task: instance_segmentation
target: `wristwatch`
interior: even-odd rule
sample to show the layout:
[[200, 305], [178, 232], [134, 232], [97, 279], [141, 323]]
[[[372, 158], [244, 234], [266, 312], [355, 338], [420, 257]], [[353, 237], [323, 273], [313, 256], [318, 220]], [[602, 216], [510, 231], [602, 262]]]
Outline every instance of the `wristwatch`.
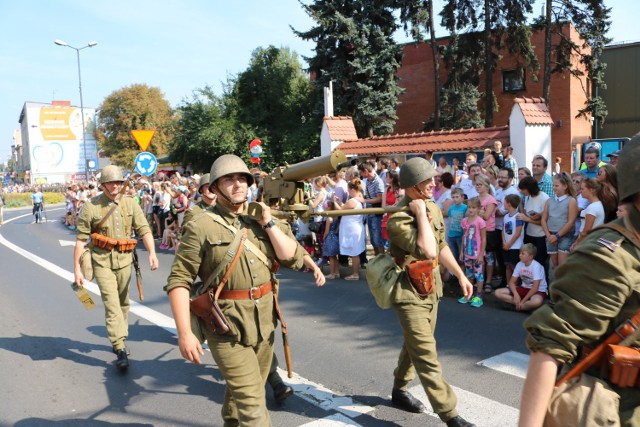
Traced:
[[265, 230], [270, 228], [276, 225], [275, 221], [272, 218], [270, 221], [266, 223], [263, 227]]

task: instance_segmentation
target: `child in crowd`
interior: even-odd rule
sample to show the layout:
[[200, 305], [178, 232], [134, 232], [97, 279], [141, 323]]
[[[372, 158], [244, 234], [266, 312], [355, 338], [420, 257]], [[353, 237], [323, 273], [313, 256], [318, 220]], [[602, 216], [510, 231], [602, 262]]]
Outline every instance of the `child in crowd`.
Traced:
[[570, 252], [570, 249], [574, 239], [574, 226], [578, 213], [577, 201], [575, 200], [576, 192], [569, 175], [565, 171], [554, 176], [553, 181], [553, 186], [555, 197], [549, 198], [546, 203], [542, 214], [541, 225], [546, 235], [547, 252], [550, 256], [553, 263], [554, 268], [564, 263]]
[[176, 249], [176, 238], [178, 230], [178, 222], [176, 218], [172, 212], [169, 212], [165, 220], [165, 226], [163, 234], [162, 242], [159, 246], [160, 249], [165, 249], [172, 250]]
[[447, 236], [447, 243], [451, 250], [456, 260], [461, 260], [462, 239], [464, 232], [461, 224], [467, 212], [467, 205], [463, 203], [464, 201], [464, 191], [460, 188], [456, 188], [451, 191], [451, 195], [453, 203], [449, 208], [446, 214], [449, 220], [449, 226]]
[[[471, 198], [467, 203], [467, 216], [462, 220], [461, 224], [464, 234], [462, 241], [462, 248], [460, 258], [464, 262], [466, 275], [471, 282], [475, 278], [477, 290], [475, 295], [471, 300], [471, 306], [475, 308], [481, 307], [483, 303], [482, 297], [484, 281], [483, 269], [484, 265], [484, 257], [486, 246], [486, 222], [478, 215], [481, 208], [480, 198]], [[469, 302], [463, 297], [457, 301], [462, 304]]]
[[[305, 250], [313, 260], [316, 256], [316, 250], [312, 235], [308, 234], [309, 235], [304, 235], [302, 238], [302, 245]], [[311, 271], [311, 267], [306, 267], [305, 266], [304, 271], [306, 273]]]
[[495, 251], [500, 250], [501, 234], [499, 230], [496, 230], [496, 209], [498, 204], [495, 198], [489, 178], [485, 175], [477, 175], [474, 180], [475, 189], [481, 204], [479, 215], [485, 222], [486, 228], [486, 245], [484, 253], [485, 255], [484, 261], [486, 270], [486, 277], [484, 288], [484, 293], [491, 293], [493, 289], [491, 285], [493, 276], [495, 261]]
[[[545, 300], [547, 295], [547, 285], [543, 266], [534, 259], [537, 251], [535, 245], [528, 243], [522, 246], [519, 253], [520, 262], [517, 264], [507, 288], [503, 288], [496, 290], [495, 294], [498, 299], [506, 303], [514, 305], [517, 311], [531, 311], [541, 306]], [[517, 286], [518, 278], [521, 278], [521, 285]]]
[[[339, 217], [334, 218], [329, 216], [325, 219], [324, 237], [323, 235], [324, 243], [322, 249], [322, 255], [327, 258], [328, 258], [330, 267], [330, 274], [325, 277], [328, 279], [336, 279], [340, 277], [338, 258], [339, 252], [339, 241], [338, 237]], [[331, 211], [335, 209], [335, 205], [333, 201], [327, 201], [326, 206], [326, 211]]]
[[582, 181], [586, 178], [586, 175], [578, 171], [571, 174], [571, 178], [573, 186], [576, 190], [577, 194], [576, 198], [577, 204], [577, 217], [575, 222], [574, 231], [574, 241], [578, 236], [581, 228], [582, 220], [580, 215], [583, 209], [585, 209], [589, 204], [588, 200], [582, 196], [581, 191], [581, 185]]
[[518, 208], [521, 202], [521, 198], [515, 194], [510, 194], [505, 197], [504, 206], [507, 211], [503, 218], [504, 220], [502, 233], [503, 257], [505, 265], [506, 275], [506, 284], [510, 282], [514, 269], [519, 260], [519, 252], [524, 240], [524, 222], [517, 218], [518, 212]]

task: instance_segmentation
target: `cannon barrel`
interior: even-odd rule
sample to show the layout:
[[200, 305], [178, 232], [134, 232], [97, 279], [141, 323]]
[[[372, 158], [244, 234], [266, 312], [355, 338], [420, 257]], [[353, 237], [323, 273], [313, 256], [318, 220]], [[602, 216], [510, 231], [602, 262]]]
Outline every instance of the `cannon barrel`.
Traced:
[[310, 216], [336, 217], [340, 216], [357, 215], [381, 214], [401, 212], [409, 212], [410, 210], [409, 206], [399, 207], [394, 206], [385, 207], [356, 209], [348, 209], [325, 211], [317, 213], [311, 213]]
[[282, 170], [282, 178], [286, 181], [299, 181], [324, 175], [338, 170], [343, 167], [349, 166], [355, 164], [355, 160], [349, 162], [346, 156], [340, 150], [334, 150], [330, 155], [308, 160], [291, 165], [286, 165]]

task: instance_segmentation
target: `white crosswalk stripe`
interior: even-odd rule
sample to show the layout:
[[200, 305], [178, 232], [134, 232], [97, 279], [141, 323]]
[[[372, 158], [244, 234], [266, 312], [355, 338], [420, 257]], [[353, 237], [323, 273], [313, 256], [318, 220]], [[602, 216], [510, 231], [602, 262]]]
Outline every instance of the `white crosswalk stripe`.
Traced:
[[502, 353], [496, 356], [478, 362], [477, 365], [482, 366], [521, 378], [526, 378], [526, 376], [529, 360], [529, 356], [525, 354], [513, 351], [507, 351], [509, 352]]

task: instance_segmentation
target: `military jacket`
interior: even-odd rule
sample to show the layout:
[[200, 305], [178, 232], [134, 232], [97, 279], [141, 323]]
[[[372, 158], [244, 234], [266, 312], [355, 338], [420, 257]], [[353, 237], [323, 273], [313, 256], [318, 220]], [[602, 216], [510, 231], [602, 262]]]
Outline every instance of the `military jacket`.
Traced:
[[[555, 278], [549, 290], [554, 304], [545, 305], [533, 313], [524, 324], [529, 334], [527, 344], [530, 350], [548, 354], [561, 363], [569, 363], [575, 360], [583, 345], [593, 346], [598, 344], [612, 333], [624, 321], [640, 309], [640, 251], [630, 242], [614, 230], [606, 228], [597, 228], [586, 237], [562, 265], [555, 271]], [[628, 222], [640, 231], [640, 211], [630, 207]], [[597, 241], [601, 238], [617, 243], [621, 246], [613, 251]], [[623, 219], [616, 219], [615, 223], [624, 224]]]
[[[139, 205], [130, 197], [121, 197], [117, 207], [104, 223], [99, 230], [93, 229], [99, 224], [115, 202], [111, 201], [106, 195], [100, 194], [84, 204], [78, 216], [77, 231], [77, 240], [87, 240], [93, 232], [115, 239], [126, 239], [130, 238], [132, 228], [139, 237], [151, 232], [149, 225]], [[120, 252], [115, 249], [110, 251], [94, 246], [92, 250], [92, 259], [95, 264], [102, 267], [117, 269], [129, 266], [132, 262], [132, 256], [130, 252]]]
[[[389, 238], [390, 251], [393, 256], [407, 261], [427, 259], [425, 254], [417, 244], [418, 232], [416, 218], [409, 212], [397, 212], [390, 217], [387, 226], [387, 231]], [[442, 249], [446, 246], [444, 221], [442, 213], [433, 200], [426, 200], [427, 212], [431, 214], [430, 224], [435, 236], [438, 258]], [[398, 284], [393, 291], [391, 301], [395, 303], [419, 302], [424, 300], [419, 299], [408, 280], [407, 275], [403, 273]], [[426, 301], [438, 299], [442, 296], [442, 280], [438, 269], [434, 269], [436, 290]], [[405, 196], [398, 204], [399, 208], [408, 206], [411, 200]]]
[[188, 222], [199, 214], [206, 210], [210, 206], [208, 205], [202, 201], [201, 201], [191, 206], [185, 213], [183, 220], [183, 224], [187, 223]]
[[[216, 267], [224, 258], [235, 235], [230, 229], [214, 221], [208, 214], [203, 212], [195, 217], [184, 226], [183, 237], [175, 257], [167, 283], [164, 289], [168, 292], [177, 287], [185, 287], [193, 294], [202, 283], [193, 281], [198, 276], [205, 282], [214, 271]], [[219, 338], [240, 342], [245, 345], [254, 345], [260, 341], [269, 339], [275, 327], [275, 319], [272, 294], [261, 298], [258, 302], [251, 300], [218, 300], [219, 304], [231, 325], [232, 336], [226, 336]], [[257, 287], [273, 279], [270, 269], [251, 252], [244, 249], [229, 277], [225, 290], [247, 290], [253, 287]], [[268, 259], [276, 259], [275, 252], [266, 231], [259, 223], [248, 218], [245, 211], [239, 215], [230, 211], [218, 203], [210, 210], [218, 215], [228, 224], [239, 231], [247, 225], [247, 240], [255, 244]], [[295, 255], [291, 258], [278, 260], [282, 266], [299, 269], [303, 266], [303, 249], [298, 245]], [[275, 220], [277, 226], [290, 238], [295, 240], [288, 225]]]

